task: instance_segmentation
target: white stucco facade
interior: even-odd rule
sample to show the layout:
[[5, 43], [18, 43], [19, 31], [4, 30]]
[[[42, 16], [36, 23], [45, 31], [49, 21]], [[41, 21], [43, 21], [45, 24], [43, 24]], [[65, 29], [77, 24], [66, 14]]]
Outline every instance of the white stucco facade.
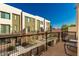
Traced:
[[[0, 4], [0, 11], [5, 12], [10, 13], [10, 19], [7, 19], [1, 18], [1, 12], [0, 13], [0, 24], [6, 24], [10, 25], [10, 27], [12, 27], [12, 17], [12, 13], [16, 14], [21, 15], [21, 10], [14, 7], [10, 6], [6, 4]], [[12, 28], [11, 28], [10, 28], [10, 32], [12, 32]]]
[[50, 21], [46, 19], [45, 20], [45, 32], [47, 29], [47, 23], [46, 25], [47, 22], [50, 23]]
[[37, 29], [37, 20], [41, 20], [39, 21], [43, 22], [43, 24], [40, 24], [40, 28], [41, 27], [44, 29], [44, 18], [39, 16], [35, 16], [36, 20], [36, 31]]
[[[34, 15], [24, 12], [22, 12], [22, 29], [26, 28], [25, 27], [25, 16], [30, 17], [35, 19], [35, 29], [36, 27], [36, 20]], [[27, 33], [27, 28], [26, 31]], [[29, 20], [28, 21], [29, 23]]]
[[[20, 19], [22, 24], [20, 25], [22, 25], [22, 29], [26, 28], [25, 27], [25, 16], [30, 17], [35, 19], [35, 29], [37, 32], [37, 20], [39, 20], [43, 22], [43, 24], [40, 24], [40, 27], [44, 28], [45, 31], [46, 29], [47, 25], [46, 27], [46, 22], [51, 22], [42, 17], [30, 14], [26, 12], [24, 12], [20, 9], [16, 8], [6, 4], [0, 4], [0, 12], [1, 10], [0, 15], [0, 24], [6, 24], [10, 25], [10, 32], [12, 32], [12, 14], [15, 14], [20, 15]], [[10, 13], [10, 19], [7, 19], [1, 18], [1, 12], [5, 12]], [[21, 19], [21, 17], [22, 17], [22, 18]], [[0, 28], [1, 28], [1, 27], [0, 26]]]

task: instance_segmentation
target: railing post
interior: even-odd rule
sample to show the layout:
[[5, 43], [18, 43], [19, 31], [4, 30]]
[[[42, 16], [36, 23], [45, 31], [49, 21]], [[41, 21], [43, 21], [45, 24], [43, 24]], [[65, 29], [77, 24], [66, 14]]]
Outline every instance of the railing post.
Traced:
[[58, 43], [60, 40], [60, 32], [58, 32]]
[[76, 31], [75, 34], [75, 39], [77, 39], [76, 36], [77, 38], [76, 33]]
[[39, 55], [39, 47], [37, 47], [37, 55]]
[[15, 37], [15, 46], [17, 46], [17, 37]]
[[61, 36], [60, 40], [63, 41], [62, 38], [62, 32], [60, 32], [60, 38]]
[[61, 37], [63, 42], [63, 32], [61, 32]]
[[48, 49], [47, 38], [47, 32], [45, 33], [46, 39], [46, 52]]
[[32, 56], [32, 50], [30, 50], [30, 56]]

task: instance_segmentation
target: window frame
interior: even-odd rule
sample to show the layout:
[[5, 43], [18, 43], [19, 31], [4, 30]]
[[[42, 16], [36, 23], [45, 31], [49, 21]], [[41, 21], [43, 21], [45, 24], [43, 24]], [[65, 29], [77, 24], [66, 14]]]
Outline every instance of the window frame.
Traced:
[[[0, 18], [7, 19], [11, 20], [9, 19], [11, 19], [11, 14], [7, 12], [1, 11], [0, 12]], [[2, 17], [2, 13], [10, 15], [9, 16], [9, 18], [4, 17], [6, 16]]]
[[11, 43], [11, 39], [0, 39], [0, 44], [2, 45], [3, 44], [7, 44]]
[[26, 16], [25, 17], [25, 22], [27, 17], [28, 24], [30, 20], [30, 17]]
[[14, 31], [18, 30], [17, 29], [17, 25], [14, 25]]
[[[0, 26], [4, 25], [2, 26], [9, 26], [9, 34], [10, 32], [10, 25], [8, 24], [0, 24]], [[1, 33], [3, 34], [2, 29], [1, 27]]]

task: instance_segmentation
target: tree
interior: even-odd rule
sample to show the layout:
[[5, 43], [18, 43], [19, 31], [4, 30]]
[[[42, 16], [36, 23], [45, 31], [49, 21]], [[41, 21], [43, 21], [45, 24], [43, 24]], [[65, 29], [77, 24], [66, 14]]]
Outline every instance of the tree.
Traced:
[[67, 31], [68, 29], [68, 24], [67, 26], [66, 24], [62, 26], [61, 29], [63, 31]]
[[68, 27], [75, 27], [77, 25], [74, 24], [72, 24]]
[[67, 31], [68, 29], [68, 27], [75, 27], [77, 25], [73, 24], [69, 25], [64, 24], [61, 28], [62, 31]]

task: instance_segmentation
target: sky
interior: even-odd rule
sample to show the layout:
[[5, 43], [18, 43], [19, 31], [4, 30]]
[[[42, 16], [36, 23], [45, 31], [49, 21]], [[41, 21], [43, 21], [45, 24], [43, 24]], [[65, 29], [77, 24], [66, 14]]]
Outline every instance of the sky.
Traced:
[[73, 2], [72, 4], [70, 3], [5, 3], [7, 4], [15, 7], [21, 9], [26, 12], [31, 14], [40, 16], [45, 18], [51, 21], [51, 24], [53, 28], [61, 28], [62, 25], [67, 24], [68, 25], [77, 23], [76, 22], [76, 8], [75, 10], [76, 6]]

